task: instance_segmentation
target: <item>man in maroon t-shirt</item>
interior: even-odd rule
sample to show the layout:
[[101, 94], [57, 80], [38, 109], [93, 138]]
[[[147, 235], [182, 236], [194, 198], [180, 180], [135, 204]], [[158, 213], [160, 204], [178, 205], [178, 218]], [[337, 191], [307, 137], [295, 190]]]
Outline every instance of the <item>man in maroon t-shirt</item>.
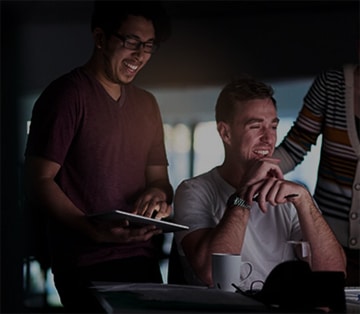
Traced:
[[156, 212], [155, 219], [170, 216], [173, 190], [169, 182], [162, 121], [156, 100], [152, 94], [131, 84], [136, 75], [146, 64], [160, 41], [165, 40], [164, 23], [162, 8], [150, 2], [143, 3], [137, 2], [97, 1], [95, 5], [91, 26], [94, 40], [94, 51], [89, 61], [85, 65], [75, 69], [52, 82], [40, 96], [34, 106], [30, 132], [25, 154], [26, 185], [29, 204], [38, 209], [47, 218], [54, 279], [63, 305], [71, 311], [94, 311], [93, 302], [88, 298], [87, 289], [91, 281], [149, 282], [162, 282], [154, 240], [161, 231], [153, 226], [135, 228], [119, 225], [94, 224], [86, 218], [86, 214], [118, 209], [150, 217]]

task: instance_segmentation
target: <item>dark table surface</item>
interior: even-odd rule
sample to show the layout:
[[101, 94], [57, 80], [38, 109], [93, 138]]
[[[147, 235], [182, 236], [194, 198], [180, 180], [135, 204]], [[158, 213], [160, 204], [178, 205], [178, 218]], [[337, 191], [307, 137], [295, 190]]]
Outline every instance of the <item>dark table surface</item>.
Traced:
[[[172, 314], [185, 313], [189, 314], [204, 313], [272, 313], [277, 312], [276, 309], [269, 308], [252, 298], [242, 295], [238, 293], [221, 291], [204, 287], [166, 284], [134, 284], [112, 283], [94, 282], [94, 286], [92, 290], [106, 313], [127, 313], [131, 314], [140, 313], [167, 313]], [[347, 313], [360, 313], [360, 287], [345, 287]]]

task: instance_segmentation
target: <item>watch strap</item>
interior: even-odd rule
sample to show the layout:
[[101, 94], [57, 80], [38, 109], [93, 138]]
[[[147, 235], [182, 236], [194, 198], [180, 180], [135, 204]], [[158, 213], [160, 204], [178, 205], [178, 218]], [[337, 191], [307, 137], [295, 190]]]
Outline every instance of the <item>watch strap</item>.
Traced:
[[236, 206], [239, 207], [245, 208], [250, 210], [251, 208], [251, 206], [243, 199], [236, 193], [233, 193], [229, 198], [227, 202], [227, 208], [231, 208]]

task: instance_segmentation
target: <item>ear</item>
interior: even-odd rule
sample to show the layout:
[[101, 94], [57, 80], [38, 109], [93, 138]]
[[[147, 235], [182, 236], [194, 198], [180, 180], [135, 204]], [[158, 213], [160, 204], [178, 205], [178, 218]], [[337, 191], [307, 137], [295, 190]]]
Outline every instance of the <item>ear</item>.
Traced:
[[104, 43], [105, 41], [105, 37], [104, 33], [101, 28], [95, 28], [93, 32], [94, 43], [95, 43], [96, 48], [100, 49], [103, 48]]
[[231, 132], [229, 124], [223, 121], [221, 121], [217, 123], [217, 129], [222, 140], [222, 141], [228, 145], [232, 144], [231, 143]]

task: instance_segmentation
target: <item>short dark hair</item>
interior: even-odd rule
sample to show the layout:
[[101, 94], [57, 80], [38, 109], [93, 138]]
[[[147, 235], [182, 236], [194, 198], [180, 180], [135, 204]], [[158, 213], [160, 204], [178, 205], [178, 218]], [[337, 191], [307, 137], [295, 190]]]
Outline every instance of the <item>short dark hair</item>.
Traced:
[[231, 121], [235, 113], [235, 107], [236, 103], [241, 102], [245, 102], [256, 99], [263, 99], [270, 98], [276, 109], [276, 101], [273, 96], [274, 92], [272, 87], [247, 75], [245, 75], [240, 78], [234, 80], [229, 83], [223, 88], [218, 97], [216, 104], [215, 110], [215, 114], [216, 122], [223, 121], [227, 122]]
[[92, 31], [97, 27], [101, 28], [104, 32], [106, 36], [109, 36], [120, 28], [122, 24], [127, 18], [129, 15], [142, 16], [153, 23], [155, 31], [155, 41], [159, 43], [168, 39], [171, 34], [171, 25], [169, 17], [162, 2], [158, 1], [117, 1], [95, 0], [94, 2], [93, 13], [91, 21], [91, 29]]

